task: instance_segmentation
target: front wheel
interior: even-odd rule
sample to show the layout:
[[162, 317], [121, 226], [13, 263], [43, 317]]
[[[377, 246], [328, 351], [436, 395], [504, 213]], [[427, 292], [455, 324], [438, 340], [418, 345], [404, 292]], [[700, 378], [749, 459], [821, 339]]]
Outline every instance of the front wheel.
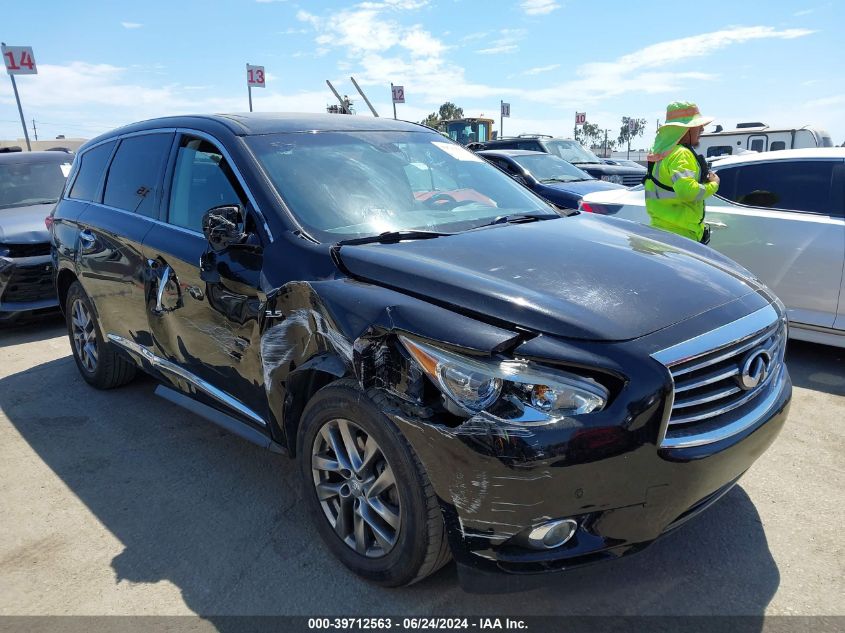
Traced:
[[385, 586], [400, 586], [414, 583], [435, 572], [450, 559], [443, 520], [435, 493], [417, 456], [400, 432], [353, 381], [338, 381], [323, 388], [310, 400], [303, 413], [298, 445], [299, 467], [307, 508], [324, 542], [349, 569], [366, 579]]

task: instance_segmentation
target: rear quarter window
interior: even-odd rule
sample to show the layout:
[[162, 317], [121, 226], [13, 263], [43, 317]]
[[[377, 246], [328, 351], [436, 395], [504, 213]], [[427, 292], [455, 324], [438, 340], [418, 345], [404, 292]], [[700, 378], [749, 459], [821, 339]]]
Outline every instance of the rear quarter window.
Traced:
[[111, 141], [90, 149], [79, 157], [80, 165], [78, 172], [68, 196], [68, 198], [92, 202], [96, 195], [110, 156], [117, 141]]

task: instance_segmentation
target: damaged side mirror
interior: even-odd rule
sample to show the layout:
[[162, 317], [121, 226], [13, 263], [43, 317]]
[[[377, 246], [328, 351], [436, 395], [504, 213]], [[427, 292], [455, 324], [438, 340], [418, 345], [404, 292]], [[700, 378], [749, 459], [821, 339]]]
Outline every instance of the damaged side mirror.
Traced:
[[247, 242], [248, 235], [240, 230], [245, 220], [240, 206], [234, 205], [226, 205], [212, 208], [203, 215], [202, 222], [202, 230], [212, 250], [218, 252]]

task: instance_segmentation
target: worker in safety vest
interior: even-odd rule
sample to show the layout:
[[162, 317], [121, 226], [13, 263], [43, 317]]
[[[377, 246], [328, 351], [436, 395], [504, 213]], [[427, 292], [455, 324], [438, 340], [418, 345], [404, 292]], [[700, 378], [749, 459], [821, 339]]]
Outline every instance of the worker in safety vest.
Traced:
[[658, 129], [654, 145], [648, 156], [648, 172], [644, 180], [646, 209], [651, 219], [652, 226], [675, 233], [705, 244], [709, 242], [709, 228], [704, 225], [705, 199], [716, 193], [719, 185], [719, 178], [714, 172], [710, 171], [704, 158], [696, 153], [693, 148], [697, 146], [704, 126], [712, 122], [712, 118], [702, 117], [697, 106], [690, 102], [675, 102], [668, 105], [665, 123]]

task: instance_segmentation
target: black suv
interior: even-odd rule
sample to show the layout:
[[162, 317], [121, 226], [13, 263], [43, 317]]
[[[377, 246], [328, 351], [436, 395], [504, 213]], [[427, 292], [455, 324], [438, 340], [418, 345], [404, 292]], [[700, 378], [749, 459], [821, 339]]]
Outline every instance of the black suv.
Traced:
[[388, 119], [327, 115], [252, 115], [178, 116], [134, 124], [92, 140], [80, 150], [51, 225], [57, 284], [76, 363], [84, 379], [96, 388], [117, 388], [142, 368], [162, 381], [156, 393], [266, 448], [296, 457], [308, 511], [325, 543], [343, 563], [366, 579], [392, 586], [416, 582], [455, 557], [465, 584], [489, 571], [524, 573], [566, 568], [635, 551], [706, 508], [727, 491], [774, 440], [786, 418], [792, 387], [783, 359], [786, 329], [783, 306], [743, 268], [699, 244], [631, 222], [558, 211], [481, 158], [423, 126]]
[[641, 184], [645, 171], [641, 168], [611, 164], [606, 163], [592, 152], [577, 141], [571, 139], [557, 138], [545, 135], [522, 135], [515, 137], [504, 137], [494, 140], [469, 144], [468, 148], [474, 151], [485, 150], [500, 150], [509, 149], [538, 151], [555, 155], [585, 171], [595, 178], [628, 187]]

